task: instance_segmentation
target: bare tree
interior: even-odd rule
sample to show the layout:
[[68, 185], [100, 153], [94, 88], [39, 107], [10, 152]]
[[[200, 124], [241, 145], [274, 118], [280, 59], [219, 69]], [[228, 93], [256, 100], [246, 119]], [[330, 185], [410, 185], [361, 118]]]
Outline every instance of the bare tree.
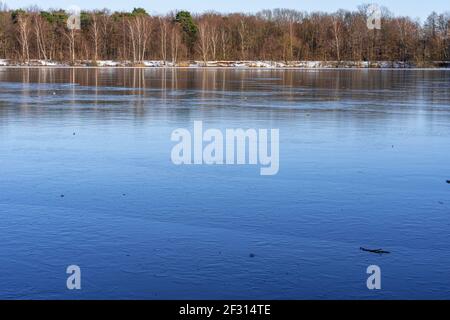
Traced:
[[160, 34], [161, 42], [160, 44], [161, 48], [161, 54], [164, 65], [166, 65], [167, 57], [167, 45], [168, 23], [167, 19], [164, 17], [159, 17]]
[[227, 59], [228, 43], [228, 39], [229, 39], [227, 31], [225, 27], [226, 26], [223, 26], [220, 31], [220, 40], [222, 56], [222, 59], [225, 60]]
[[18, 14], [17, 19], [17, 25], [19, 30], [18, 35], [18, 39], [21, 46], [21, 57], [22, 61], [25, 61], [29, 63], [30, 59], [29, 48], [29, 39], [31, 27], [31, 19], [29, 14], [24, 12], [22, 12]]
[[98, 13], [97, 18], [99, 26], [100, 32], [100, 56], [105, 57], [109, 57], [110, 52], [111, 52], [110, 48], [114, 47], [114, 37], [110, 37], [113, 32], [113, 25], [111, 22], [111, 15], [109, 11], [105, 9], [101, 12]]
[[342, 26], [342, 22], [340, 17], [338, 14], [334, 14], [336, 15], [331, 16], [332, 28], [334, 40], [334, 44], [336, 53], [337, 60], [341, 62], [341, 38], [340, 40]]
[[34, 28], [34, 33], [36, 41], [37, 55], [38, 59], [39, 59], [43, 58], [44, 60], [48, 60], [47, 51], [47, 35], [49, 31], [47, 27], [47, 23], [46, 22], [41, 16], [38, 12], [33, 12], [32, 16], [32, 20]]
[[210, 42], [209, 35], [210, 35], [208, 22], [204, 20], [203, 20], [198, 23], [199, 44], [199, 50], [203, 61], [205, 65], [208, 59], [208, 57], [210, 49]]
[[147, 47], [147, 42], [149, 38], [151, 29], [150, 22], [148, 16], [144, 15], [138, 15], [133, 17], [128, 20], [128, 27], [131, 40], [132, 44], [133, 56], [133, 63], [142, 63], [144, 60]]
[[247, 26], [244, 20], [242, 19], [241, 19], [239, 24], [238, 31], [240, 43], [241, 57], [242, 61], [246, 59], [246, 51], [247, 31]]
[[286, 60], [292, 60], [294, 56], [294, 46], [296, 42], [295, 29], [295, 25], [301, 21], [302, 17], [302, 13], [298, 11], [289, 9], [274, 9], [273, 11], [269, 10], [265, 10], [261, 12], [261, 16], [270, 21], [274, 20], [278, 22], [280, 28], [287, 30], [287, 41]]
[[217, 25], [213, 24], [212, 24], [210, 29], [209, 32], [210, 44], [212, 60], [216, 60], [217, 55], [219, 38], [219, 34]]
[[98, 14], [97, 12], [93, 12], [90, 16], [91, 20], [90, 29], [91, 36], [94, 43], [94, 55], [93, 60], [96, 61], [98, 60], [98, 52], [100, 36], [100, 26], [98, 22]]
[[179, 26], [175, 24], [173, 24], [171, 28], [171, 59], [174, 64], [178, 61], [179, 48], [181, 44], [181, 38], [180, 33]]
[[74, 29], [67, 29], [64, 34], [66, 38], [67, 38], [69, 43], [69, 47], [70, 59], [71, 63], [74, 63], [75, 61], [75, 42], [76, 30]]

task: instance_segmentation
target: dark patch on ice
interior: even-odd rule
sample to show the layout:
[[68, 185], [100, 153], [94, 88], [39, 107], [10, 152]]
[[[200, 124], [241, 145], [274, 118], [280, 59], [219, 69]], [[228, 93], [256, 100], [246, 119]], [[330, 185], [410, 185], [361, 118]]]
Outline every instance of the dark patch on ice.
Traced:
[[360, 250], [366, 252], [378, 254], [382, 255], [383, 254], [390, 254], [391, 252], [383, 250], [384, 249], [368, 249], [361, 247], [360, 246]]

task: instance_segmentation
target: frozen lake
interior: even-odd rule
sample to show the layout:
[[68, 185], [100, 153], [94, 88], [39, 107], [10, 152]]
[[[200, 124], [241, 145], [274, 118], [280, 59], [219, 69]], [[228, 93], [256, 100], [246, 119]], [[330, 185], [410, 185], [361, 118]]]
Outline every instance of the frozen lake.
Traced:
[[[445, 182], [450, 179], [450, 70], [256, 70], [190, 69], [55, 69], [0, 68], [0, 299], [345, 299], [450, 298], [450, 185]], [[171, 132], [178, 128], [191, 128], [197, 119], [209, 128], [280, 128], [280, 172], [273, 176], [261, 176], [256, 166], [174, 166], [170, 157], [172, 147]], [[66, 266], [78, 264], [82, 271], [82, 290], [72, 292], [66, 288]], [[366, 267], [377, 264], [382, 269], [382, 291], [369, 291], [366, 286]], [[360, 247], [388, 250], [392, 254], [378, 255], [360, 251]]]

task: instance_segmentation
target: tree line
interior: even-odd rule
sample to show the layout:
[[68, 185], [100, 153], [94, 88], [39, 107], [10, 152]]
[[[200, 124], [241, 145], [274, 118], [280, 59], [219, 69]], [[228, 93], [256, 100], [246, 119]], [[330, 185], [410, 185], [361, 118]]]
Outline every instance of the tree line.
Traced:
[[233, 13], [225, 14], [214, 12], [195, 14], [185, 11], [172, 12], [166, 15], [151, 15], [141, 8], [136, 8], [130, 12], [112, 12], [108, 10], [80, 11], [80, 30], [67, 28], [69, 13], [63, 10], [42, 11], [37, 7], [11, 11], [1, 4], [0, 9], [0, 58], [10, 59], [24, 63], [33, 59], [61, 61], [74, 63], [79, 60], [97, 61], [104, 60], [130, 61], [135, 64], [140, 64], [145, 60], [159, 60], [177, 63], [194, 60], [242, 60], [298, 61], [303, 60], [342, 61], [400, 61], [422, 63], [450, 60], [450, 13], [431, 13], [424, 23], [411, 18], [395, 16], [386, 9], [382, 8], [381, 29], [368, 29], [369, 5], [362, 5], [355, 11], [340, 10], [333, 13], [300, 11], [288, 9], [264, 10], [254, 14]]

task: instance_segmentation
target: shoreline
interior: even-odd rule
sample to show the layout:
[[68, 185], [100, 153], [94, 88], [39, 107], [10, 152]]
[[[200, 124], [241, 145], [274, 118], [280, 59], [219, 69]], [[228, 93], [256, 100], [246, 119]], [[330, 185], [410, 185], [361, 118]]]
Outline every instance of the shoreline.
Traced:
[[0, 68], [81, 68], [104, 69], [119, 68], [126, 69], [132, 68], [135, 69], [219, 69], [242, 70], [450, 70], [450, 61], [443, 61], [433, 62], [426, 65], [422, 66], [407, 62], [389, 61], [376, 61], [372, 62], [362, 61], [294, 61], [287, 62], [271, 61], [209, 61], [205, 62], [199, 61], [185, 62], [175, 63], [156, 60], [148, 60], [138, 64], [127, 61], [99, 60], [95, 62], [87, 60], [79, 60], [73, 66], [69, 63], [40, 60], [32, 60], [28, 63], [21, 63], [6, 59], [0, 59]]
[[0, 66], [0, 69], [97, 69], [101, 70], [114, 69], [131, 69], [154, 70], [222, 70], [245, 71], [330, 71], [334, 70], [338, 71], [342, 71], [346, 70], [351, 71], [450, 71], [450, 68], [434, 67], [427, 67], [397, 68], [381, 68], [341, 67], [331, 68], [323, 67], [311, 68], [306, 67], [262, 68], [253, 68], [231, 67], [153, 67], [131, 66], [120, 66], [116, 67], [110, 66], [103, 67], [93, 66], [13, 66]]

